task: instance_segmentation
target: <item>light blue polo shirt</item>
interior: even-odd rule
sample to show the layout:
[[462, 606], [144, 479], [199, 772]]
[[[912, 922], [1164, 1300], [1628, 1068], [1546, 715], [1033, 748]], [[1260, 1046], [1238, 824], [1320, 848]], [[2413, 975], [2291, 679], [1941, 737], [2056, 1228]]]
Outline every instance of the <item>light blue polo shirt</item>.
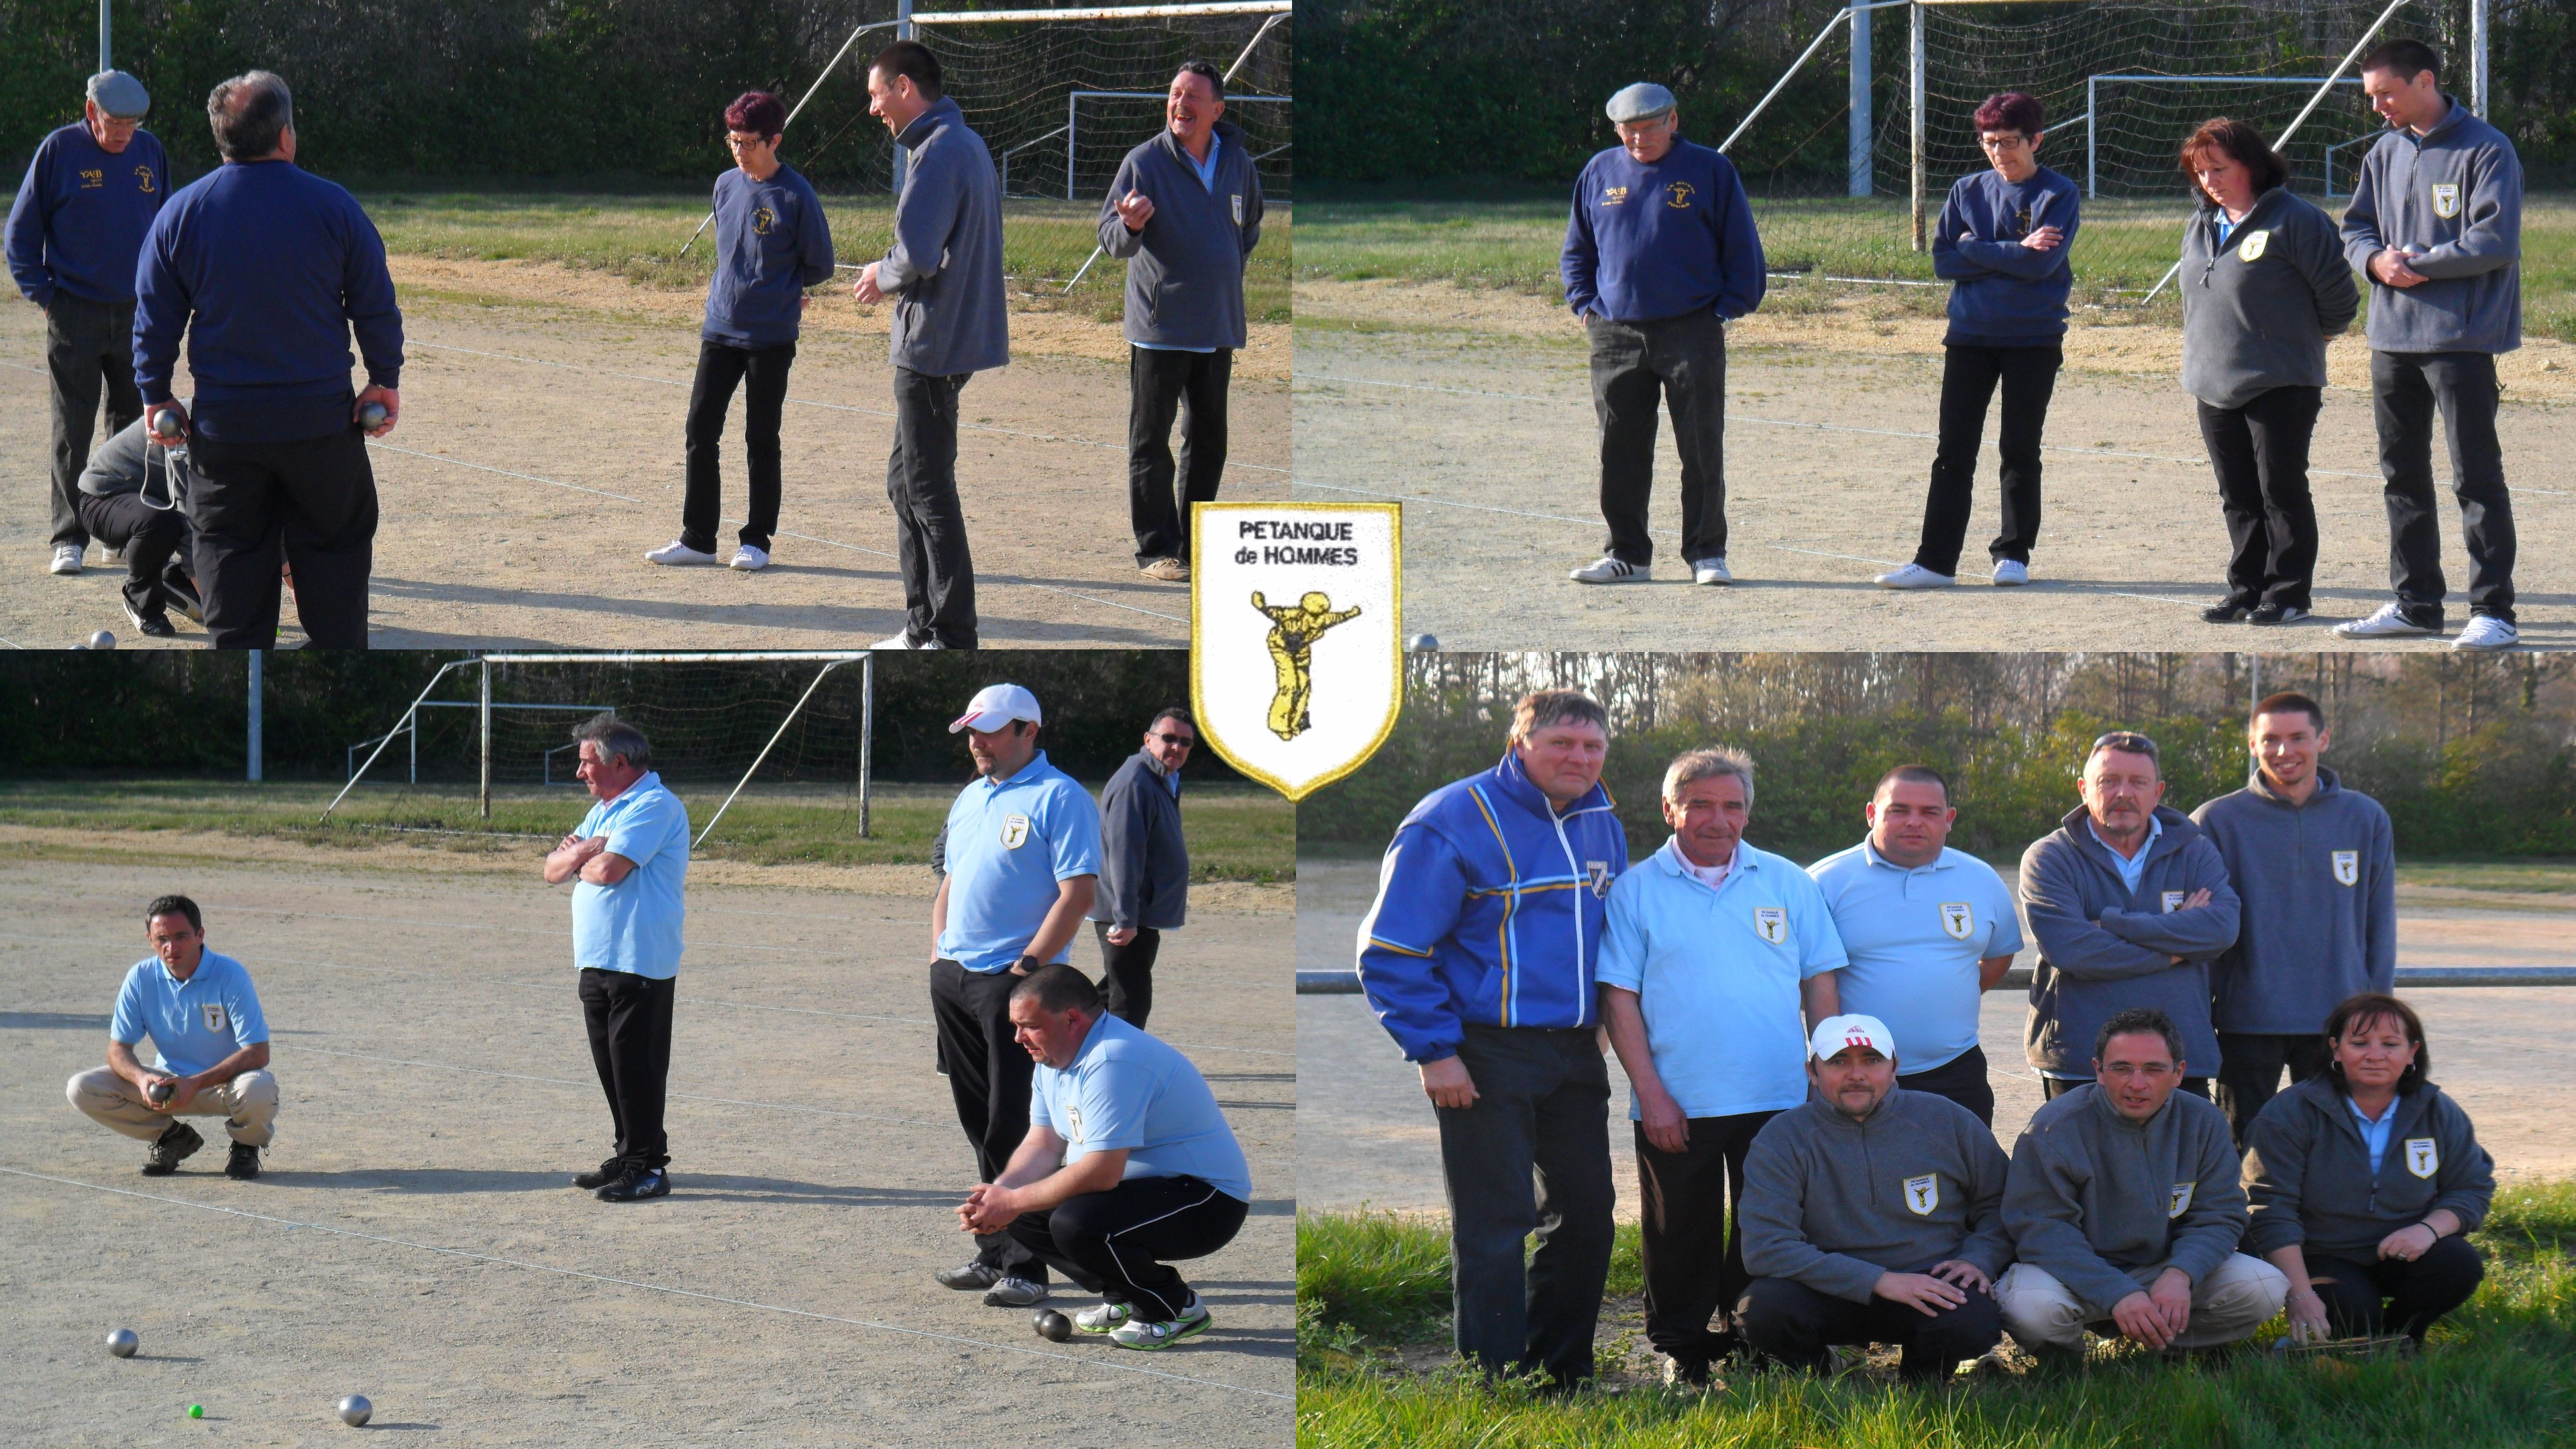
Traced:
[[646, 772], [612, 801], [596, 803], [574, 833], [583, 839], [606, 836], [606, 850], [635, 862], [635, 868], [613, 887], [577, 879], [572, 904], [576, 966], [633, 974], [650, 979], [674, 978], [683, 952], [684, 897], [691, 831], [685, 806], [661, 784], [658, 773]]
[[207, 949], [187, 982], [177, 981], [156, 957], [136, 963], [130, 970], [119, 992], [110, 1027], [111, 1039], [133, 1047], [148, 1033], [156, 1048], [155, 1068], [167, 1074], [185, 1076], [208, 1070], [241, 1048], [269, 1040], [269, 1031], [248, 972], [238, 960]]
[[1867, 841], [1810, 865], [1851, 962], [1836, 978], [1841, 1011], [1876, 1016], [1893, 1032], [1901, 1075], [1942, 1067], [1978, 1044], [1981, 989], [1978, 964], [1982, 958], [2011, 955], [2023, 947], [2014, 897], [1995, 869], [1972, 855], [1945, 847], [1935, 862], [1912, 870], [1889, 863]]
[[[987, 974], [1008, 969], [1023, 954], [1056, 901], [1060, 880], [1101, 873], [1101, 823], [1093, 797], [1077, 782], [1052, 766], [1042, 749], [1006, 780], [978, 779], [959, 794], [947, 817], [948, 894], [945, 925], [938, 942], [939, 953], [970, 971]], [[1070, 942], [1050, 962], [1069, 960]]]
[[2384, 1107], [2379, 1118], [2375, 1122], [2347, 1095], [2347, 1106], [2356, 1121], [2366, 1146], [2371, 1171], [2375, 1178], [2380, 1170], [2394, 1124], [2395, 1107], [2401, 1103], [2395, 1097]]
[[2088, 833], [2122, 879], [2125, 888], [2133, 896], [2137, 891], [2154, 844], [2161, 834], [2161, 821], [2151, 813], [2149, 831], [2135, 856], [2124, 856], [2103, 840], [2094, 821], [2089, 816], [2085, 821]]
[[1034, 1069], [1030, 1121], [1047, 1125], [1068, 1143], [1067, 1164], [1095, 1151], [1128, 1150], [1121, 1179], [1195, 1176], [1238, 1201], [1251, 1201], [1246, 1159], [1202, 1075], [1178, 1049], [1112, 1015], [1097, 1020], [1071, 1065], [1060, 1071], [1041, 1063]]
[[[1729, 873], [1714, 891], [1689, 873], [1674, 840], [1620, 876], [1611, 888], [1596, 980], [1638, 993], [1656, 1073], [1688, 1118], [1791, 1109], [1807, 1100], [1805, 1029], [1799, 996], [1802, 980], [1845, 966], [1846, 954], [1819, 886], [1793, 862], [1738, 841]], [[1642, 1116], [1632, 1091], [1631, 1119]]]

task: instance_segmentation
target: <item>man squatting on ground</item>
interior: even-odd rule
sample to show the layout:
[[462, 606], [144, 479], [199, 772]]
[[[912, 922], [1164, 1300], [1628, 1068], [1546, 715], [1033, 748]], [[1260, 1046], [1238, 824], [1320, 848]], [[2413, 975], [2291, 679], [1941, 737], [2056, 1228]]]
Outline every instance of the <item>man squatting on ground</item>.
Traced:
[[1705, 1385], [1713, 1362], [1740, 1346], [1731, 1311], [1749, 1283], [1741, 1235], [1747, 1152], [1767, 1121], [1807, 1100], [1807, 1026], [1838, 1014], [1835, 973], [1846, 957], [1818, 884], [1791, 862], [1742, 840], [1753, 800], [1753, 762], [1738, 750], [1701, 748], [1673, 759], [1664, 778], [1661, 807], [1673, 834], [1656, 854], [1620, 875], [1610, 890], [1596, 974], [1602, 1019], [1630, 1081], [1640, 1193], [1646, 1327], [1653, 1346], [1668, 1357], [1667, 1381]]
[[112, 69], [89, 78], [82, 119], [53, 131], [39, 143], [7, 216], [4, 255], [20, 294], [46, 312], [51, 440], [49, 572], [76, 576], [92, 533], [81, 516], [77, 482], [89, 454], [104, 388], [108, 434], [117, 434], [143, 415], [131, 365], [136, 265], [145, 237], [169, 193], [167, 162], [158, 138], [138, 128], [151, 103], [147, 91], [134, 76]]
[[[1013, 989], [1041, 967], [1066, 961], [1073, 937], [1093, 905], [1102, 856], [1100, 815], [1088, 791], [1050, 764], [1037, 743], [1043, 716], [1035, 696], [1016, 684], [998, 683], [979, 690], [949, 732], [965, 732], [978, 776], [953, 802], [945, 826], [941, 883], [932, 905], [929, 986], [940, 1060], [982, 1184], [1001, 1183], [1030, 1133], [1033, 1060], [1010, 1013]], [[995, 1223], [978, 1228], [975, 1258], [935, 1274], [943, 1287], [983, 1292], [990, 1307], [1025, 1307], [1047, 1298], [1047, 1262]]]
[[823, 206], [809, 182], [776, 155], [787, 113], [777, 97], [753, 90], [738, 97], [723, 113], [735, 166], [721, 175], [713, 186], [717, 263], [711, 277], [685, 431], [685, 487], [681, 535], [645, 558], [656, 564], [710, 564], [717, 561], [715, 530], [721, 520], [720, 443], [724, 419], [737, 385], [747, 384], [744, 439], [749, 481], [748, 514], [728, 566], [752, 572], [767, 566], [781, 506], [782, 474], [780, 428], [808, 288], [832, 280], [833, 247]]
[[1594, 1376], [1594, 1335], [1613, 1245], [1613, 1197], [1607, 1133], [1608, 1073], [1598, 1041], [1595, 974], [1609, 888], [1627, 865], [1626, 839], [1599, 779], [1609, 737], [1606, 711], [1580, 691], [1540, 691], [1518, 701], [1504, 758], [1492, 770], [1440, 787], [1417, 804], [1399, 827], [1382, 863], [1380, 892], [1357, 937], [1359, 978], [1372, 1010], [1419, 1074], [1438, 1117], [1450, 1226], [1456, 1348], [1490, 1374], [1542, 1370], [1562, 1390]]
[[665, 1196], [670, 1190], [665, 1112], [677, 970], [683, 952], [684, 898], [691, 834], [686, 809], [651, 770], [650, 747], [643, 734], [611, 714], [597, 716], [573, 732], [579, 744], [578, 775], [598, 803], [545, 860], [542, 875], [550, 886], [573, 881], [572, 916], [578, 991], [594, 1064], [612, 1115], [616, 1149], [596, 1170], [573, 1176], [572, 1183], [611, 1203]]
[[1622, 144], [1595, 154], [1578, 175], [1560, 267], [1567, 301], [1590, 338], [1592, 388], [1601, 435], [1600, 503], [1609, 534], [1603, 558], [1569, 573], [1574, 581], [1597, 584], [1644, 582], [1650, 577], [1652, 544], [1648, 525], [1659, 392], [1669, 404], [1681, 464], [1682, 558], [1698, 585], [1729, 584], [1723, 459], [1725, 323], [1755, 311], [1767, 287], [1763, 252], [1746, 193], [1734, 165], [1716, 150], [1680, 139], [1675, 98], [1661, 85], [1638, 83], [1616, 92], [1606, 107]]
[[1107, 1012], [1142, 1030], [1152, 1005], [1152, 975], [1163, 931], [1179, 929], [1185, 921], [1190, 868], [1180, 809], [1181, 772], [1197, 739], [1189, 711], [1172, 705], [1150, 721], [1141, 749], [1114, 774], [1101, 794], [1102, 870], [1090, 916], [1102, 953]]
[[907, 626], [876, 648], [972, 648], [978, 641], [973, 569], [956, 479], [959, 398], [972, 373], [1008, 365], [1000, 186], [990, 150], [942, 90], [940, 63], [926, 46], [904, 39], [880, 52], [869, 69], [870, 112], [882, 120], [906, 155], [889, 251], [861, 271], [852, 293], [862, 305], [895, 298], [890, 335], [896, 418], [887, 485], [896, 520], [899, 564], [906, 596]]
[[[1225, 108], [1222, 74], [1205, 61], [1190, 61], [1175, 76], [1168, 91], [1165, 130], [1127, 154], [1109, 191], [1097, 228], [1105, 253], [1128, 261], [1122, 331], [1131, 348], [1130, 501], [1137, 562], [1146, 576], [1173, 583], [1189, 579], [1190, 504], [1217, 499], [1227, 456], [1227, 407], [1232, 357], [1247, 339], [1243, 278], [1245, 259], [1258, 244], [1264, 208], [1257, 167], [1241, 130], [1221, 120]], [[1177, 475], [1169, 438], [1178, 409], [1184, 441]]]
[[2364, 157], [2340, 226], [2346, 256], [2371, 282], [2368, 322], [2374, 408], [2390, 533], [2392, 600], [2366, 619], [2338, 625], [2336, 632], [2355, 639], [2434, 634], [2442, 629], [2446, 591], [2430, 458], [2436, 407], [2443, 416], [2470, 571], [2470, 622], [2452, 642], [2456, 649], [2501, 649], [2517, 643], [2512, 588], [2517, 539], [2495, 426], [2498, 398], [2494, 355], [2520, 347], [2519, 237], [2523, 194], [2523, 172], [2510, 140], [2440, 88], [2439, 55], [2417, 40], [2383, 42], [2360, 62], [2363, 91], [2390, 128]]
[[148, 437], [148, 424], [138, 417], [92, 453], [80, 477], [78, 506], [86, 532], [106, 548], [121, 552], [128, 571], [121, 594], [127, 617], [144, 637], [172, 637], [176, 632], [167, 615], [173, 606], [193, 618], [203, 618], [190, 570], [189, 538], [184, 511], [169, 500], [184, 500], [190, 489], [187, 450], [166, 447]]
[[[183, 895], [165, 895], [147, 906], [146, 926], [154, 957], [133, 965], [120, 989], [109, 1028], [108, 1065], [72, 1076], [65, 1089], [73, 1107], [120, 1134], [151, 1144], [142, 1174], [165, 1177], [204, 1145], [203, 1137], [180, 1116], [221, 1116], [232, 1143], [225, 1174], [238, 1180], [258, 1177], [262, 1150], [271, 1143], [280, 1094], [269, 1065], [269, 1031], [249, 974], [238, 959], [207, 951], [200, 907]], [[152, 1067], [142, 1066], [132, 1050], [148, 1032], [157, 1048]]]
[[[282, 78], [254, 70], [218, 84], [208, 98], [209, 118], [223, 165], [173, 196], [154, 223], [139, 262], [132, 365], [149, 419], [167, 408], [189, 446], [195, 480], [187, 502], [206, 629], [217, 648], [273, 648], [277, 632], [282, 558], [294, 573], [299, 618], [312, 645], [322, 648], [366, 648], [368, 586], [379, 505], [364, 438], [388, 435], [398, 420], [403, 328], [381, 238], [346, 190], [297, 168], [291, 96]], [[196, 388], [193, 411], [176, 403], [171, 384], [183, 332]], [[348, 344], [354, 329], [370, 385], [352, 397]], [[369, 402], [385, 407], [385, 421], [362, 436], [356, 411]]]
[[1977, 456], [1989, 401], [2001, 386], [2001, 530], [1988, 546], [1995, 586], [2025, 585], [2042, 517], [2042, 440], [2046, 415], [2060, 367], [2072, 279], [2070, 253], [2079, 226], [2080, 192], [2071, 180], [2036, 161], [2045, 115], [2038, 99], [2012, 91], [1989, 96], [1972, 118], [1991, 169], [1954, 182], [1930, 241], [1936, 276], [1952, 282], [1936, 449], [1918, 551], [1910, 564], [1875, 579], [1884, 588], [1915, 589], [1953, 586], [1973, 503]]
[[1028, 1131], [1000, 1176], [977, 1186], [958, 1210], [962, 1229], [982, 1235], [1005, 1232], [1018, 1246], [1104, 1298], [1100, 1305], [1074, 1315], [1074, 1325], [1129, 1349], [1163, 1350], [1209, 1327], [1210, 1313], [1167, 1260], [1208, 1257], [1235, 1238], [1249, 1209], [1250, 1187], [1246, 1161], [1203, 1076], [1179, 1050], [1103, 1011], [1098, 988], [1068, 963], [1038, 967], [1010, 989], [1009, 1014], [1018, 1042], [1035, 1063]]

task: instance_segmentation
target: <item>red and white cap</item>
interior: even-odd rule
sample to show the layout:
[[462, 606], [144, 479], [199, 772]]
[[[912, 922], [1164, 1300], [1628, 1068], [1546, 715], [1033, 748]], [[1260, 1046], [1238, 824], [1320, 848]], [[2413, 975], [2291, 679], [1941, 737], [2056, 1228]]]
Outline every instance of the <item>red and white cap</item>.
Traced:
[[1846, 1048], [1866, 1046], [1891, 1059], [1895, 1058], [1895, 1045], [1892, 1033], [1879, 1018], [1864, 1014], [1844, 1014], [1830, 1017], [1818, 1024], [1810, 1040], [1811, 1055], [1817, 1060], [1828, 1060]]
[[949, 726], [951, 734], [971, 729], [985, 734], [997, 731], [1014, 720], [1024, 720], [1036, 725], [1042, 723], [1040, 706], [1033, 694], [1023, 687], [1009, 683], [998, 683], [984, 687], [971, 700], [965, 712]]

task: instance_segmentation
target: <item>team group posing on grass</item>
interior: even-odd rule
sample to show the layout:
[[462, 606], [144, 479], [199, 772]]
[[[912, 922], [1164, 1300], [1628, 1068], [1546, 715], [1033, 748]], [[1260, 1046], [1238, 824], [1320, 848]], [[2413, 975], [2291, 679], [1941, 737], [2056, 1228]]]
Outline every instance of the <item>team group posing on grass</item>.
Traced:
[[[977, 1245], [971, 1261], [935, 1274], [944, 1287], [982, 1292], [987, 1306], [1021, 1308], [1048, 1300], [1050, 1267], [1103, 1299], [1071, 1321], [1125, 1349], [1162, 1350], [1208, 1329], [1211, 1315], [1170, 1262], [1213, 1255], [1236, 1237], [1251, 1205], [1247, 1162], [1205, 1079], [1184, 1054], [1143, 1029], [1160, 934], [1184, 924], [1189, 867], [1177, 803], [1196, 728], [1186, 710], [1164, 708], [1097, 802], [1038, 748], [1042, 708], [1026, 688], [1000, 683], [978, 691], [950, 732], [966, 734], [978, 777], [951, 805], [942, 839], [943, 878], [932, 908], [929, 986], [938, 1062], [979, 1169], [956, 1219]], [[653, 770], [646, 737], [610, 713], [577, 728], [579, 776], [597, 803], [544, 860], [544, 881], [572, 887], [573, 956], [586, 1035], [612, 1120], [612, 1155], [570, 1181], [606, 1202], [643, 1202], [672, 1192], [665, 1114], [691, 838], [688, 811]], [[66, 1095], [84, 1115], [149, 1146], [143, 1174], [167, 1177], [205, 1141], [182, 1117], [220, 1117], [232, 1142], [226, 1175], [256, 1180], [280, 1110], [266, 1020], [246, 966], [207, 947], [203, 913], [189, 897], [170, 894], [146, 907], [153, 956], [128, 970], [111, 1017], [107, 1065], [71, 1077]], [[1105, 991], [1067, 961], [1083, 920], [1093, 920], [1109, 967]], [[156, 1053], [147, 1067], [134, 1050], [149, 1035]]]
[[[2360, 61], [2363, 90], [2389, 129], [2366, 154], [2340, 225], [2288, 189], [2289, 166], [2249, 124], [2219, 117], [2195, 129], [2177, 153], [2199, 203], [2181, 238], [2182, 389], [2193, 398], [2231, 543], [2224, 597], [2203, 612], [2210, 623], [2294, 624], [2310, 617], [2319, 534], [2307, 473], [2326, 375], [2327, 342], [2347, 331], [2361, 305], [2352, 272], [2368, 276], [2372, 395], [2389, 528], [2392, 601], [2335, 631], [2356, 640], [2440, 634], [2446, 598], [2431, 450], [2440, 414], [2472, 573], [2457, 649], [2503, 649], [2517, 643], [2512, 582], [2516, 540], [2497, 431], [2496, 355], [2520, 346], [2519, 238], [2523, 175], [2509, 140], [2440, 88], [2438, 54], [2415, 40], [2382, 43]], [[1622, 143], [1593, 157], [1577, 179], [1561, 268], [1567, 302], [1587, 329], [1600, 442], [1600, 499], [1609, 534], [1603, 557], [1570, 575], [1592, 585], [1643, 582], [1652, 574], [1648, 513], [1659, 395], [1669, 407], [1681, 466], [1681, 559], [1697, 584], [1730, 583], [1723, 465], [1725, 324], [1758, 308], [1767, 284], [1762, 246], [1739, 174], [1720, 152], [1682, 139], [1672, 92], [1647, 82], [1617, 92], [1606, 108]], [[1956, 585], [1987, 407], [2000, 388], [2001, 528], [1988, 547], [1995, 585], [2027, 585], [2041, 521], [2042, 436], [2067, 328], [2081, 197], [2075, 182], [2037, 162], [2045, 115], [2035, 97], [2011, 91], [1989, 97], [1973, 118], [1991, 169], [1954, 184], [1929, 241], [1936, 275], [1951, 283], [1937, 444], [1916, 556], [1875, 581], [1894, 590]]]
[[[1991, 866], [1945, 844], [1957, 814], [1941, 775], [1920, 765], [1889, 770], [1864, 808], [1866, 839], [1805, 869], [1747, 842], [1754, 762], [1730, 748], [1693, 749], [1672, 761], [1662, 784], [1668, 842], [1636, 866], [1601, 775], [1609, 720], [1587, 694], [1546, 690], [1520, 700], [1500, 764], [1427, 795], [1396, 830], [1357, 947], [1360, 985], [1435, 1105], [1451, 1221], [1456, 1347], [1490, 1374], [1541, 1373], [1558, 1389], [1588, 1381], [1614, 1230], [1605, 1037], [1629, 1079], [1639, 1187], [1646, 1332], [1673, 1382], [1701, 1384], [1732, 1354], [1821, 1369], [1830, 1344], [1894, 1343], [1907, 1379], [1940, 1378], [2011, 1337], [2045, 1364], [2075, 1362], [2088, 1331], [2171, 1352], [2237, 1343], [2285, 1308], [2293, 1339], [2395, 1336], [2410, 1344], [2476, 1289], [2483, 1261], [2464, 1237], [2489, 1211], [2493, 1168], [2465, 1113], [2433, 1084], [2421, 1020], [2395, 995], [2394, 845], [2388, 814], [2318, 763], [2331, 740], [2320, 706], [2295, 692], [2262, 699], [2249, 719], [2250, 783], [2187, 814], [2166, 806], [2157, 746], [2134, 731], [2102, 735], [2083, 760], [2079, 805], [2022, 856], [2016, 897]], [[2047, 1094], [2006, 1158], [1991, 1128], [1995, 1101], [1978, 1037], [1980, 1002], [2023, 946], [2023, 916], [2037, 945], [2024, 1049]]]

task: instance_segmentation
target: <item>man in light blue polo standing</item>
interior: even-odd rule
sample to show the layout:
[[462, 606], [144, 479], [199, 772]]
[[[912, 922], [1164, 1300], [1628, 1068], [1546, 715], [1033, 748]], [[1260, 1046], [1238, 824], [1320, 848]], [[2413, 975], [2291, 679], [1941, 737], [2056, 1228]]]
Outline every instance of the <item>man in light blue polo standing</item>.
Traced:
[[1850, 962], [1836, 977], [1843, 1009], [1882, 1020], [1894, 1034], [1901, 1087], [1948, 1097], [1991, 1127], [1995, 1102], [1978, 1034], [1981, 995], [1999, 982], [2024, 942], [2012, 893], [1991, 865], [1945, 844], [1956, 817], [1943, 777], [1925, 765], [1902, 765], [1882, 777], [1865, 812], [1870, 832], [1864, 842], [1808, 868], [1821, 887]]
[[1663, 786], [1663, 813], [1674, 834], [1655, 855], [1621, 875], [1610, 890], [1597, 974], [1602, 1019], [1631, 1083], [1639, 1175], [1646, 1321], [1650, 1342], [1668, 1357], [1667, 1383], [1705, 1386], [1714, 1361], [1742, 1347], [1732, 1311], [1750, 1284], [1736, 1223], [1751, 1142], [1773, 1115], [1806, 1102], [1808, 1031], [1840, 1010], [1834, 974], [1847, 958], [1821, 891], [1797, 865], [1742, 841], [1753, 798], [1753, 761], [1739, 751], [1720, 748], [1688, 751], [1670, 763]]
[[[979, 691], [949, 731], [966, 734], [979, 778], [952, 803], [945, 834], [945, 874], [933, 903], [930, 994], [939, 1050], [961, 1126], [977, 1155], [979, 1183], [999, 1183], [1029, 1132], [1034, 1062], [1020, 1042], [1009, 1011], [1013, 987], [1039, 967], [1068, 961], [1070, 943], [1093, 905], [1102, 859], [1100, 814], [1088, 790], [1050, 764], [1037, 743], [1043, 716], [1037, 699], [1020, 685], [999, 682]], [[988, 1306], [1025, 1307], [1048, 1297], [1046, 1263], [1008, 1235], [1007, 1223], [976, 1233], [976, 1257], [961, 1266], [937, 1271], [937, 1282], [960, 1291], [982, 1290]]]
[[546, 859], [542, 876], [550, 886], [575, 881], [572, 904], [575, 961], [588, 1039], [616, 1132], [615, 1152], [595, 1170], [575, 1175], [572, 1183], [611, 1203], [667, 1196], [669, 1152], [664, 1117], [677, 968], [683, 951], [684, 897], [691, 833], [685, 808], [650, 769], [650, 745], [636, 728], [605, 712], [578, 728], [579, 775], [598, 803]]

